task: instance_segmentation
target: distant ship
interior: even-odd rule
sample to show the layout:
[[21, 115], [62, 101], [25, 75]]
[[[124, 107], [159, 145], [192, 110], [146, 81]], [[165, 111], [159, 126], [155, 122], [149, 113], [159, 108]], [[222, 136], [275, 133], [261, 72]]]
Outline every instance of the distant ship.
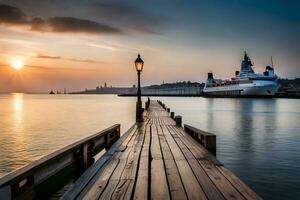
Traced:
[[241, 70], [235, 72], [235, 77], [228, 80], [214, 79], [213, 73], [208, 73], [208, 78], [203, 91], [204, 96], [213, 96], [230, 97], [257, 96], [270, 97], [274, 96], [278, 89], [279, 85], [277, 82], [278, 78], [274, 71], [273, 62], [272, 63], [272, 67], [268, 65], [262, 75], [254, 72], [253, 68], [252, 70], [253, 63], [245, 51], [244, 58], [241, 64]]

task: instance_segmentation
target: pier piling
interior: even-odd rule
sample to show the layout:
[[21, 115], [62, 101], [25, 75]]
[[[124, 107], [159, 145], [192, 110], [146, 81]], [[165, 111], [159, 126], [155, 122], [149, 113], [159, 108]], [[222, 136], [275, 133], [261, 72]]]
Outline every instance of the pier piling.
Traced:
[[174, 120], [175, 120], [177, 126], [182, 127], [182, 117], [180, 116], [175, 116]]
[[175, 113], [173, 112], [171, 112], [171, 115], [170, 115], [173, 120], [174, 118]]

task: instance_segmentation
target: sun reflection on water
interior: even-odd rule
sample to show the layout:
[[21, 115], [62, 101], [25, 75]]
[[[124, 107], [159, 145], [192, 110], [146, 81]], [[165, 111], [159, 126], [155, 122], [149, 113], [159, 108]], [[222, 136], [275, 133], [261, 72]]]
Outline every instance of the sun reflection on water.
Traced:
[[23, 95], [25, 94], [21, 93], [14, 93], [13, 96], [13, 105], [14, 117], [15, 127], [20, 128], [21, 128], [23, 119]]

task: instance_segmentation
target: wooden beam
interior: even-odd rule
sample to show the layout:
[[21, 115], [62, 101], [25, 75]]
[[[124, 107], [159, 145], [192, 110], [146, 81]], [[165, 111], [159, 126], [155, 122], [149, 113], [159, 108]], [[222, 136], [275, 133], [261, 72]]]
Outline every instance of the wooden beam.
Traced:
[[205, 148], [215, 155], [216, 155], [216, 135], [208, 132], [206, 132], [192, 126], [184, 124], [184, 128], [185, 132], [186, 132], [191, 135], [194, 139], [201, 143]]

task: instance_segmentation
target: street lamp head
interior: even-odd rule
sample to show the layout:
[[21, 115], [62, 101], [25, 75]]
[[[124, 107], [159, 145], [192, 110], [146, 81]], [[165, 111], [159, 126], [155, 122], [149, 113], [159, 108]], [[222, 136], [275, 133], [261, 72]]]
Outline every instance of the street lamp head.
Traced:
[[141, 58], [139, 53], [138, 56], [138, 57], [135, 61], [135, 65], [137, 72], [141, 72], [143, 69], [144, 62]]

